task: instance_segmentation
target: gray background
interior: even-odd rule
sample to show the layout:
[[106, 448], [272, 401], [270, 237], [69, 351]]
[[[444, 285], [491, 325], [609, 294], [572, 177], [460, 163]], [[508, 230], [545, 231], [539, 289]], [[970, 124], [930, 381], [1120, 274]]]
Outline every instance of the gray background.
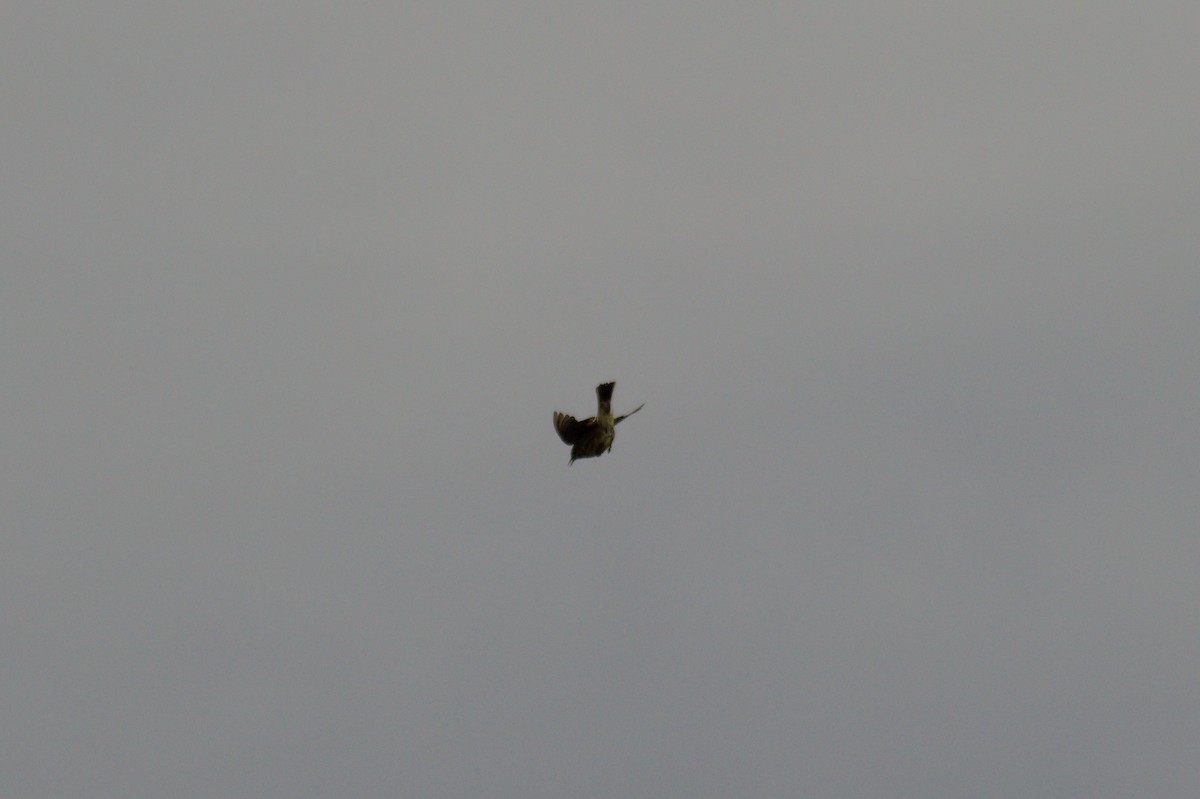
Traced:
[[[1200, 6], [1193, 2], [821, 3], [15, 3], [0, 11], [1, 227], [0, 794], [6, 797], [1005, 797], [1193, 797], [1200, 782], [1200, 435], [1197, 352], [1200, 335]], [[622, 426], [612, 454], [573, 465], [550, 427], [553, 409], [589, 416], [597, 382], [616, 379], [615, 409], [647, 408]]]

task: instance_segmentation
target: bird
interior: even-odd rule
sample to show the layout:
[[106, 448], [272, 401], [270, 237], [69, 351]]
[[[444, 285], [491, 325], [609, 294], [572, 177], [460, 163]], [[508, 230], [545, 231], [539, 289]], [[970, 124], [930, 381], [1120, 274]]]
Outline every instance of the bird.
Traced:
[[611, 450], [615, 434], [615, 425], [642, 409], [644, 403], [628, 413], [614, 419], [611, 410], [611, 398], [616, 382], [608, 382], [597, 385], [598, 411], [596, 416], [579, 421], [567, 414], [557, 411], [553, 415], [554, 428], [561, 440], [572, 447], [569, 466], [577, 459], [596, 457]]

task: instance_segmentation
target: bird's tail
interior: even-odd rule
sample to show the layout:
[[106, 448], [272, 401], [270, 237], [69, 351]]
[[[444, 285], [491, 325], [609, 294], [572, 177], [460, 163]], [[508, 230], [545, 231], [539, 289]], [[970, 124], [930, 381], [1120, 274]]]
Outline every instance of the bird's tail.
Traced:
[[615, 385], [615, 381], [598, 385], [596, 390], [599, 402], [609, 402], [611, 399]]

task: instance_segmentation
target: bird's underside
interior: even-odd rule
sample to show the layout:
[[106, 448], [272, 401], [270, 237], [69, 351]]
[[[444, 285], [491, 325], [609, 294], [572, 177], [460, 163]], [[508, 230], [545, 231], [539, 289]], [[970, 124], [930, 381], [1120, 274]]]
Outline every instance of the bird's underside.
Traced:
[[614, 418], [611, 413], [611, 398], [615, 382], [609, 382], [597, 386], [598, 412], [596, 416], [582, 420], [578, 420], [567, 414], [555, 411], [553, 417], [555, 429], [562, 441], [572, 447], [570, 463], [577, 459], [596, 457], [611, 450], [615, 434], [615, 425], [642, 408], [644, 404], [625, 415]]

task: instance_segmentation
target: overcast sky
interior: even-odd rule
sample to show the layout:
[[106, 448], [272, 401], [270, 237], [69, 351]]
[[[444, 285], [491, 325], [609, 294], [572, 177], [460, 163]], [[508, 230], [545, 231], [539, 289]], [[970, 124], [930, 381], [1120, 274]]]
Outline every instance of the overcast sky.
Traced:
[[[1164, 799], [1196, 796], [1200, 763], [1200, 4], [1043, 2], [8, 3], [0, 14], [0, 436], [0, 796], [135, 799], [242, 797], [485, 797], [489, 799], [827, 797]], [[552, 411], [594, 414], [596, 383], [616, 379], [614, 410], [646, 409], [622, 424], [611, 455], [574, 463], [551, 427]]]

